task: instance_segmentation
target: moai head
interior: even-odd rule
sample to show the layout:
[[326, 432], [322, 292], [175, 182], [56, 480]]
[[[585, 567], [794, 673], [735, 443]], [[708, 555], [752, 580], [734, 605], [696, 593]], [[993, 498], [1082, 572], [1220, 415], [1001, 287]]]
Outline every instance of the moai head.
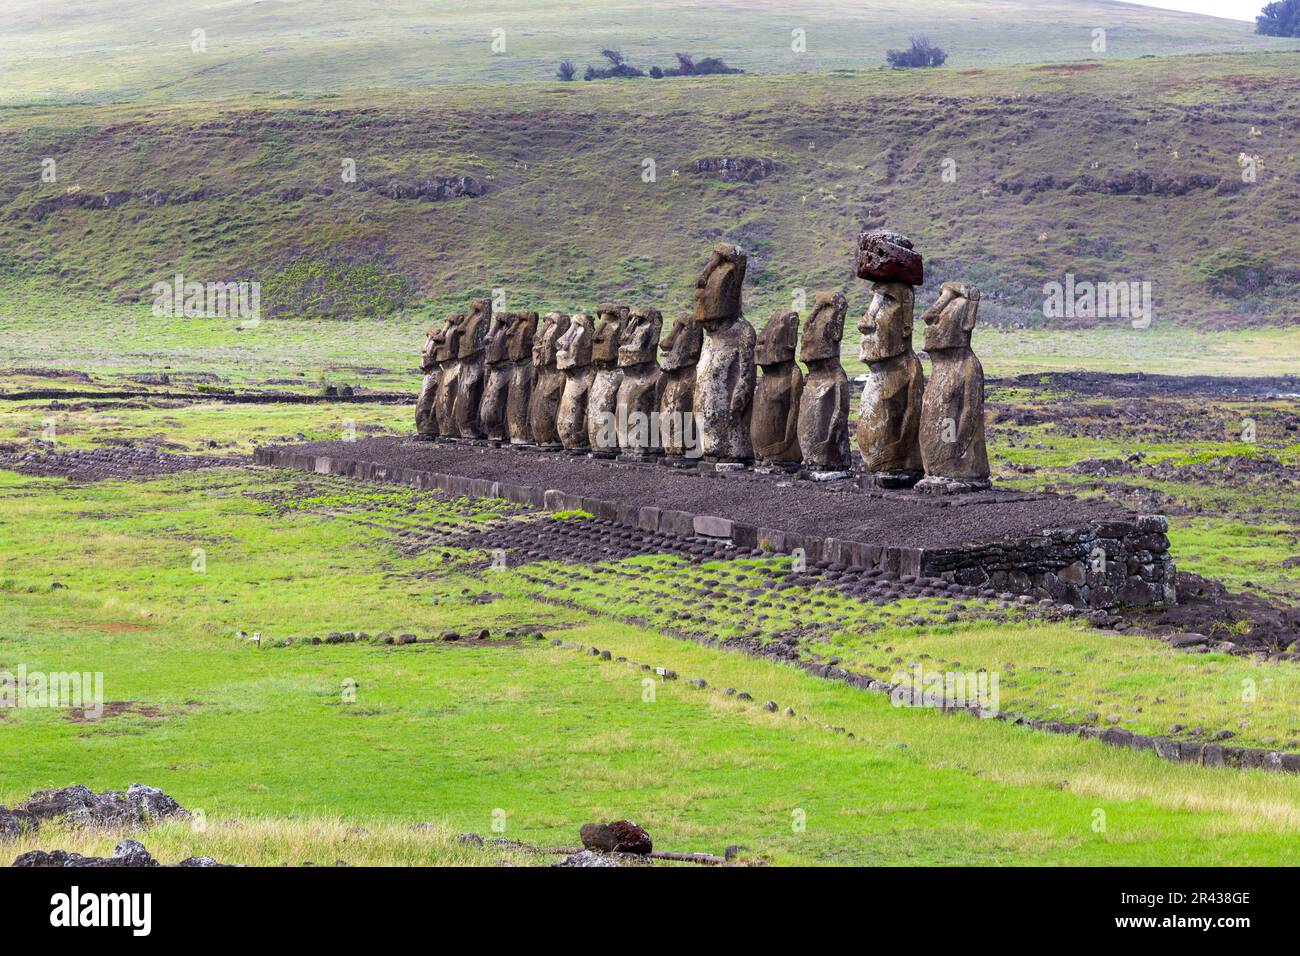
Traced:
[[465, 321], [464, 331], [459, 344], [458, 357], [464, 359], [474, 357], [483, 351], [489, 326], [491, 322], [492, 314], [491, 302], [487, 299], [473, 299], [470, 305], [470, 311]]
[[838, 292], [832, 293], [821, 292], [816, 294], [812, 310], [805, 324], [800, 351], [800, 359], [806, 363], [839, 357], [847, 307], [847, 301], [844, 295]]
[[444, 327], [430, 326], [426, 333], [426, 337], [421, 354], [421, 369], [427, 372], [432, 369], [438, 361], [437, 352], [445, 340], [446, 332]]
[[656, 350], [662, 330], [663, 319], [660, 311], [652, 308], [635, 308], [630, 311], [627, 324], [622, 333], [618, 356], [619, 367], [630, 367], [654, 362], [656, 358]]
[[580, 313], [572, 316], [565, 332], [556, 340], [555, 355], [555, 366], [561, 370], [584, 367], [593, 363], [593, 353], [594, 323], [589, 315]]
[[860, 235], [857, 262], [857, 276], [862, 279], [878, 282], [900, 282], [915, 286], [923, 285], [923, 263], [921, 255], [915, 251], [912, 242], [906, 237], [886, 230], [864, 232]]
[[629, 322], [630, 311], [627, 306], [611, 304], [602, 304], [597, 307], [597, 318], [592, 338], [592, 361], [611, 368], [618, 363], [623, 331]]
[[970, 347], [971, 333], [976, 323], [980, 294], [978, 288], [972, 285], [958, 282], [944, 282], [941, 287], [940, 299], [921, 316], [926, 324], [924, 346], [927, 351], [950, 349], [966, 349]]
[[560, 338], [569, 328], [570, 318], [567, 314], [552, 312], [545, 315], [540, 332], [534, 336], [532, 363], [535, 369], [542, 370], [555, 367], [557, 343]]
[[674, 321], [667, 335], [660, 341], [659, 346], [662, 355], [660, 366], [665, 371], [691, 367], [697, 364], [702, 345], [703, 331], [701, 326], [694, 322], [691, 314], [680, 314]]
[[911, 351], [914, 322], [914, 291], [912, 286], [902, 282], [876, 282], [871, 286], [872, 298], [867, 310], [857, 326], [862, 335], [859, 358], [865, 362], [883, 361]]
[[512, 313], [497, 313], [492, 316], [485, 338], [484, 349], [484, 361], [488, 364], [498, 364], [507, 361], [507, 335]]
[[538, 313], [533, 311], [511, 313], [506, 335], [507, 339], [507, 359], [517, 363], [529, 360], [534, 346], [534, 341], [538, 320]]
[[741, 316], [741, 292], [747, 264], [747, 257], [738, 246], [720, 242], [713, 249], [707, 264], [696, 281], [694, 320], [707, 328], [726, 326]]
[[457, 358], [467, 316], [463, 313], [451, 313], [446, 318], [444, 327], [442, 331], [442, 340], [436, 348], [434, 356], [437, 362], [444, 363]]
[[796, 311], [776, 310], [772, 314], [758, 339], [756, 349], [756, 363], [762, 367], [795, 360], [799, 327], [799, 315]]

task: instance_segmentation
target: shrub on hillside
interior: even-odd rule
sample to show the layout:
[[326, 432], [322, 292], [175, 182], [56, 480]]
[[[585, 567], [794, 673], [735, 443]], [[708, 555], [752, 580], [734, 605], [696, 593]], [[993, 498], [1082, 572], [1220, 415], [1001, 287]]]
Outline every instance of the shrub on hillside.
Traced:
[[[675, 54], [678, 66], [666, 68], [655, 66], [651, 67], [648, 74], [651, 78], [658, 79], [668, 77], [702, 75], [727, 75], [744, 73], [742, 69], [729, 67], [721, 58], [707, 57], [697, 61], [689, 54], [679, 52]], [[600, 51], [610, 64], [606, 69], [589, 65], [584, 75], [585, 80], [644, 77], [647, 73], [627, 63], [620, 51], [609, 49]]]
[[1279, 0], [1267, 4], [1256, 18], [1256, 32], [1263, 35], [1287, 37], [1300, 37], [1300, 0]]
[[571, 60], [567, 60], [562, 61], [557, 69], [556, 74], [558, 79], [565, 82], [572, 81], [576, 73], [576, 68]]
[[889, 50], [886, 55], [888, 62], [896, 68], [936, 67], [943, 65], [947, 57], [946, 51], [934, 44], [926, 36], [915, 36], [910, 38], [911, 46], [905, 50]]

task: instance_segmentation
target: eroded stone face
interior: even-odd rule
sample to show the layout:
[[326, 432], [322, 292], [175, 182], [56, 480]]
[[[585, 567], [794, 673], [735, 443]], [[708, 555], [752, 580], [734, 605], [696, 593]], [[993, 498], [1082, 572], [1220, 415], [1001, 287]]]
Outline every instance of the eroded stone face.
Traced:
[[507, 340], [508, 329], [511, 313], [501, 313], [493, 316], [488, 325], [484, 345], [484, 360], [486, 364], [491, 365], [508, 361]]
[[693, 455], [699, 450], [694, 418], [694, 395], [697, 364], [702, 344], [703, 334], [702, 326], [694, 322], [692, 315], [684, 314], [676, 318], [669, 332], [660, 343], [663, 382], [659, 405], [662, 448], [667, 455], [677, 457]]
[[592, 362], [592, 343], [595, 325], [591, 317], [580, 313], [571, 317], [568, 328], [556, 343], [556, 366], [562, 371], [564, 378], [562, 391], [556, 413], [555, 429], [561, 444], [568, 450], [581, 450], [589, 447], [587, 422], [590, 390], [596, 372]]
[[840, 361], [840, 348], [848, 302], [842, 293], [817, 293], [811, 314], [805, 326], [800, 352], [808, 370], [800, 398], [797, 429], [804, 466], [812, 472], [848, 471], [852, 464], [848, 437], [849, 381]]
[[833, 359], [838, 363], [848, 301], [842, 293], [823, 293], [816, 294], [812, 311], [805, 324], [800, 349], [800, 360], [806, 363]]
[[903, 282], [874, 282], [871, 288], [872, 297], [866, 312], [857, 325], [862, 335], [858, 357], [865, 362], [880, 361], [911, 352], [914, 326], [914, 289]]
[[533, 376], [528, 413], [529, 429], [533, 443], [548, 447], [558, 447], [561, 443], [556, 427], [557, 414], [565, 383], [565, 374], [556, 367], [557, 343], [570, 326], [570, 316], [553, 311], [544, 317], [542, 327], [535, 336], [532, 356]]
[[868, 367], [861, 399], [856, 435], [865, 470], [873, 474], [879, 484], [889, 487], [910, 487], [922, 477], [923, 469], [919, 441], [920, 412], [925, 383], [923, 368], [912, 347], [913, 329], [914, 289], [903, 282], [875, 282], [872, 287], [872, 300], [858, 327], [863, 336], [859, 355]]
[[719, 242], [713, 249], [708, 261], [696, 282], [695, 303], [695, 321], [705, 325], [706, 329], [711, 324], [720, 324], [739, 319], [742, 313], [741, 304], [741, 293], [748, 260], [739, 246]]
[[598, 307], [597, 318], [592, 338], [592, 361], [600, 368], [618, 366], [623, 332], [630, 318], [630, 309], [626, 306], [610, 304], [603, 304]]
[[473, 299], [470, 305], [470, 310], [465, 320], [463, 332], [459, 340], [457, 357], [463, 359], [472, 358], [484, 350], [487, 334], [492, 322], [492, 311], [490, 299]]
[[920, 286], [924, 283], [923, 263], [921, 255], [915, 251], [912, 242], [907, 237], [885, 230], [866, 231], [860, 235], [857, 262], [857, 274], [859, 278], [879, 282], [900, 282], [913, 286]]
[[756, 363], [764, 367], [794, 360], [798, 343], [799, 323], [799, 316], [797, 312], [785, 310], [775, 310], [758, 337], [756, 348]]
[[532, 353], [538, 321], [538, 313], [534, 311], [522, 311], [512, 313], [507, 332], [507, 355], [510, 361], [527, 363], [531, 362]]
[[698, 359], [702, 343], [703, 333], [702, 327], [694, 322], [690, 314], [682, 314], [675, 319], [668, 333], [658, 344], [661, 353], [660, 366], [663, 371], [668, 372], [686, 368], [694, 369]]
[[973, 285], [946, 281], [941, 288], [940, 299], [922, 316], [926, 324], [925, 348], [931, 360], [931, 377], [925, 389], [920, 422], [920, 444], [926, 476], [917, 486], [918, 490], [943, 493], [976, 490], [988, 487], [990, 473], [985, 442], [984, 409], [984, 377], [981, 364], [970, 348], [971, 333], [976, 323], [980, 293]]
[[509, 387], [513, 371], [508, 352], [508, 337], [510, 325], [514, 318], [514, 313], [499, 313], [493, 315], [486, 335], [483, 357], [486, 369], [478, 416], [482, 432], [489, 439], [502, 442], [507, 436], [507, 425], [506, 421]]
[[431, 326], [428, 330], [421, 354], [421, 368], [424, 373], [421, 389], [416, 403], [416, 426], [417, 434], [424, 438], [432, 439], [438, 436], [438, 426], [435, 410], [441, 372], [441, 368], [437, 356], [445, 341], [446, 331], [444, 327]]
[[446, 316], [440, 337], [434, 345], [433, 359], [439, 363], [444, 363], [457, 358], [467, 316], [463, 313], [452, 313]]
[[761, 463], [791, 465], [803, 460], [798, 438], [799, 407], [804, 385], [804, 375], [794, 359], [798, 339], [799, 317], [797, 312], [778, 310], [773, 312], [758, 341], [755, 359], [764, 371], [756, 386], [751, 423], [751, 435], [754, 455]]
[[656, 352], [662, 328], [662, 314], [653, 308], [636, 308], [631, 310], [619, 351], [619, 363], [623, 374], [618, 390], [615, 410], [618, 444], [624, 454], [640, 456], [659, 452], [658, 406], [663, 384], [661, 371], [656, 360]]
[[651, 308], [635, 308], [630, 311], [625, 327], [622, 331], [618, 354], [618, 364], [625, 369], [633, 366], [656, 361], [656, 352], [662, 330], [663, 319], [661, 311]]
[[927, 352], [944, 349], [961, 349], [970, 347], [972, 331], [976, 323], [980, 294], [976, 286], [955, 282], [945, 282], [941, 287], [940, 298], [922, 317], [925, 324], [924, 347]]
[[440, 368], [436, 397], [434, 401], [434, 417], [439, 435], [453, 437], [459, 434], [453, 414], [460, 379], [458, 355], [467, 317], [464, 313], [451, 313], [447, 318], [441, 343], [435, 347], [435, 356]]
[[592, 343], [594, 328], [594, 323], [590, 316], [580, 313], [569, 318], [565, 332], [556, 339], [553, 346], [555, 367], [562, 371], [589, 366], [592, 362]]
[[556, 362], [556, 347], [559, 339], [569, 327], [570, 318], [567, 314], [552, 312], [545, 315], [541, 330], [534, 338], [532, 361], [535, 370], [539, 371], [554, 367]]

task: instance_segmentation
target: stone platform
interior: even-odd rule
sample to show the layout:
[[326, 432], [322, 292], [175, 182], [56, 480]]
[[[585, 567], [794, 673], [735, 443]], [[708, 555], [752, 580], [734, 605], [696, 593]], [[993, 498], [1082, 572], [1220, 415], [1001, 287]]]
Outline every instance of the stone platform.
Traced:
[[1063, 496], [999, 490], [937, 498], [903, 490], [863, 490], [850, 480], [814, 483], [784, 475], [718, 470], [702, 463], [692, 470], [469, 443], [374, 438], [350, 442], [322, 442], [262, 447], [256, 451], [256, 463], [319, 473], [393, 482], [481, 498], [500, 498], [545, 510], [583, 510], [621, 525], [688, 538], [723, 540], [740, 549], [792, 553], [802, 548], [808, 562], [861, 567], [900, 577], [928, 578], [1081, 607], [1106, 608], [1174, 603], [1174, 566], [1168, 552], [1166, 519]]

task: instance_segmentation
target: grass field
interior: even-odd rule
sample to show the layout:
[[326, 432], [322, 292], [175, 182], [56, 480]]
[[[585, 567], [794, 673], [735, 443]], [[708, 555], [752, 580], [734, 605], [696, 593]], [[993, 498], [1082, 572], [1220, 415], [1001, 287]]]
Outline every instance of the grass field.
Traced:
[[[593, 613], [541, 603], [510, 571], [486, 581], [433, 554], [405, 557], [375, 524], [342, 520], [314, 509], [276, 510], [258, 495], [291, 489], [299, 478], [239, 471], [80, 487], [0, 473], [8, 548], [0, 563], [0, 664], [47, 671], [100, 670], [117, 715], [82, 722], [61, 711], [11, 710], [0, 738], [5, 803], [39, 787], [81, 782], [99, 789], [139, 780], [162, 787], [211, 821], [207, 833], [165, 829], [160, 846], [177, 857], [201, 851], [248, 862], [495, 861], [501, 852], [489, 847], [477, 858], [447, 836], [465, 830], [543, 845], [571, 845], [583, 821], [627, 815], [649, 828], [661, 848], [717, 852], [732, 841], [775, 863], [1266, 863], [1287, 861], [1300, 821], [1300, 795], [1294, 780], [1270, 774], [1168, 765], [1153, 757], [1001, 724], [893, 708], [887, 698], [815, 679], [791, 668], [673, 639]], [[1058, 701], [1107, 693], [1139, 699], [1179, 685], [1178, 707], [1236, 714], [1231, 691], [1251, 664], [1208, 657], [1178, 658], [1148, 642], [1119, 639], [1099, 655], [1065, 631], [889, 632], [901, 651], [1020, 661], [1028, 695]], [[439, 643], [391, 647], [366, 643], [257, 649], [234, 632], [258, 630], [268, 639], [343, 630], [435, 632], [522, 626], [678, 670], [683, 680], [655, 682], [648, 702], [643, 673], [535, 640]], [[1287, 724], [1292, 676], [1275, 667], [1257, 672], [1263, 689], [1248, 722]], [[1070, 675], [1085, 662], [1106, 690], [1043, 673], [1035, 654]], [[793, 718], [758, 707], [768, 697], [794, 709]], [[749, 691], [754, 704], [721, 695], [726, 684]], [[206, 570], [193, 571], [193, 548], [205, 549]], [[50, 831], [42, 845], [69, 845], [62, 832]], [[472, 597], [487, 587], [501, 596], [484, 605]], [[411, 835], [415, 822], [436, 823], [433, 834]], [[705, 675], [713, 689], [697, 690], [685, 678]], [[91, 834], [75, 844], [96, 847], [110, 839]]]

